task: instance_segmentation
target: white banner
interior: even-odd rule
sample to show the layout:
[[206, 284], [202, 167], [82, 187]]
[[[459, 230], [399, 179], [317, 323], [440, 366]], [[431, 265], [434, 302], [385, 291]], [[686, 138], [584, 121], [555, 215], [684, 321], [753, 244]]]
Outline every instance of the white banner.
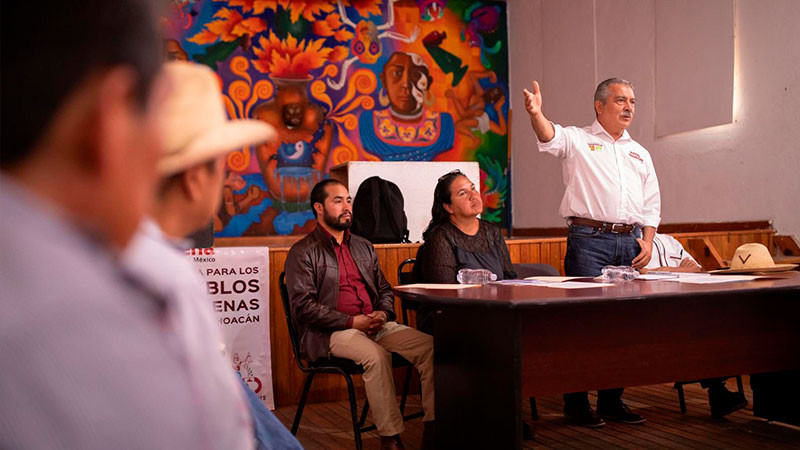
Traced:
[[230, 358], [233, 369], [239, 372], [243, 378], [269, 409], [275, 410], [272, 379], [269, 322], [269, 251], [267, 247], [217, 247], [190, 249], [187, 253], [204, 278], [222, 331], [226, 354]]

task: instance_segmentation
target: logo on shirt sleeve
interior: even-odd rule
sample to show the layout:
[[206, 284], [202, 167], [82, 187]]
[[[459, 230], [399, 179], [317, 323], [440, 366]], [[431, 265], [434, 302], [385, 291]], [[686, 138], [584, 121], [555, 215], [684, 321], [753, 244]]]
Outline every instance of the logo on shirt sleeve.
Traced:
[[641, 162], [643, 162], [643, 160], [639, 154], [635, 152], [631, 151], [629, 151], [629, 156], [640, 161]]
[[603, 145], [601, 144], [593, 143], [589, 143], [588, 146], [590, 151], [594, 152], [597, 151], [599, 152], [600, 151], [603, 149]]

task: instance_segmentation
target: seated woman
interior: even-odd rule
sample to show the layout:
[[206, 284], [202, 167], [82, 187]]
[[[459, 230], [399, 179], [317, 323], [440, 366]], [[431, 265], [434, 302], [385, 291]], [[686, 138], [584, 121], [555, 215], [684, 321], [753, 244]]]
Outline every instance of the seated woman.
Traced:
[[[482, 198], [474, 183], [457, 169], [440, 177], [434, 191], [434, 199], [432, 209], [432, 219], [423, 234], [424, 243], [418, 250], [415, 267], [415, 276], [419, 282], [438, 283], [457, 283], [456, 277], [459, 270], [464, 268], [490, 270], [497, 276], [497, 280], [517, 278], [511, 262], [507, 246], [499, 228], [477, 217], [483, 210]], [[430, 333], [432, 329], [432, 310], [426, 305], [420, 305], [416, 312], [418, 330]], [[528, 440], [533, 439], [533, 432], [530, 426], [523, 421], [523, 439]]]
[[424, 245], [420, 249], [417, 256], [418, 279], [422, 282], [437, 283], [457, 283], [456, 275], [462, 268], [491, 270], [499, 280], [516, 278], [505, 241], [499, 229], [492, 224], [477, 217], [484, 210], [480, 194], [472, 182], [461, 172], [457, 170], [440, 177], [435, 189], [431, 220], [423, 235]]

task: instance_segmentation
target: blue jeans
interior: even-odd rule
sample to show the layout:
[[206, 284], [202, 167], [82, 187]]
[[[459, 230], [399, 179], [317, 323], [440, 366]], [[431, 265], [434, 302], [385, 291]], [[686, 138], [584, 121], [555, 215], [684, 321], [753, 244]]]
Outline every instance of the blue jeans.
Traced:
[[254, 436], [257, 443], [256, 450], [270, 450], [275, 449], [292, 450], [297, 449], [302, 450], [302, 446], [290, 432], [274, 415], [262, 402], [259, 398], [237, 373], [237, 377], [240, 381], [246, 395], [251, 413], [254, 426]]
[[[625, 234], [605, 233], [591, 227], [579, 225], [570, 225], [567, 241], [567, 251], [564, 262], [566, 276], [579, 276], [594, 277], [602, 274], [602, 268], [607, 265], [631, 265], [632, 260], [640, 253], [641, 249], [636, 238], [642, 235], [640, 229], [636, 228], [633, 233]], [[589, 405], [588, 392], [564, 393], [565, 409], [578, 409]], [[623, 388], [598, 390], [598, 405], [611, 406], [620, 401], [623, 392]]]
[[567, 241], [567, 252], [565, 258], [565, 275], [570, 276], [589, 276], [593, 277], [601, 275], [602, 268], [607, 265], [631, 265], [632, 260], [640, 253], [641, 249], [636, 239], [641, 236], [641, 232], [637, 227], [633, 233], [625, 234], [605, 233], [591, 227], [579, 225], [570, 225]]

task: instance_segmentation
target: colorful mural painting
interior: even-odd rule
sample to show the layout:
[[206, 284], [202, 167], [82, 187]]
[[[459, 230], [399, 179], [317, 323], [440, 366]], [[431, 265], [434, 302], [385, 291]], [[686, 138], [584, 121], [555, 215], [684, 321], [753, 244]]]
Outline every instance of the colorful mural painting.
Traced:
[[280, 140], [254, 148], [246, 148], [230, 153], [222, 206], [215, 220], [216, 237], [255, 236], [304, 233], [312, 230], [315, 223], [308, 203], [311, 186], [325, 177], [331, 167], [347, 161], [478, 161], [481, 168], [481, 187], [485, 209], [482, 217], [504, 227], [509, 223], [508, 58], [506, 7], [505, 2], [460, 0], [173, 0], [169, 13], [164, 19], [166, 59], [186, 59], [208, 65], [217, 72], [229, 116], [261, 119], [276, 127]]

